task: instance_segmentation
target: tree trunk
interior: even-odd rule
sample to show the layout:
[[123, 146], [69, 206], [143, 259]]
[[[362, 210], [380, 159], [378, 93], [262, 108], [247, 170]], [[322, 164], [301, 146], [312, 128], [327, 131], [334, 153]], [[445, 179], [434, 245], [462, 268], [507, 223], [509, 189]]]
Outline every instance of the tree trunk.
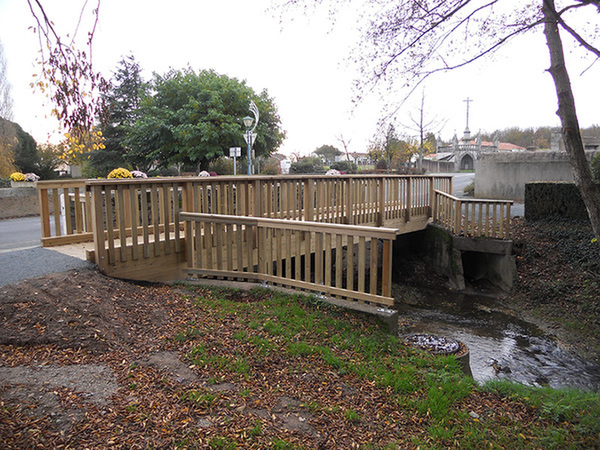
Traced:
[[565, 63], [562, 43], [559, 33], [554, 0], [543, 0], [543, 11], [545, 22], [544, 32], [550, 54], [551, 66], [549, 71], [553, 78], [557, 94], [558, 102], [557, 114], [561, 121], [563, 137], [566, 151], [573, 169], [575, 183], [580, 192], [588, 213], [594, 233], [600, 246], [600, 190], [593, 180], [590, 165], [586, 157], [577, 117], [574, 98], [567, 69]]

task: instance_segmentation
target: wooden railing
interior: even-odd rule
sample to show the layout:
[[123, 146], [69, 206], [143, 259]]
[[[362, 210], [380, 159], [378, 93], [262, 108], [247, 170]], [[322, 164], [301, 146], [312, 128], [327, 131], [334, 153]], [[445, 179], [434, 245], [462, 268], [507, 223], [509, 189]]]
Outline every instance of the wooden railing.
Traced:
[[[379, 226], [394, 220], [407, 222], [416, 216], [431, 216], [431, 194], [433, 189], [451, 192], [451, 177], [419, 177], [368, 175], [332, 177], [320, 176], [270, 177], [166, 178], [135, 180], [83, 180], [38, 182], [42, 228], [42, 241], [45, 246], [88, 241], [93, 240], [91, 215], [92, 207], [91, 194], [96, 186], [103, 186], [97, 193], [101, 196], [108, 194], [112, 206], [113, 236], [120, 236], [121, 229], [128, 230], [124, 236], [132, 233], [132, 218], [131, 207], [137, 197], [138, 210], [137, 227], [143, 227], [143, 216], [139, 214], [145, 194], [149, 218], [147, 232], [152, 235], [157, 220], [164, 230], [166, 216], [170, 227], [174, 229], [173, 216], [185, 205], [185, 210], [197, 212], [311, 221], [317, 222]], [[178, 208], [169, 203], [169, 215], [156, 211], [150, 200], [154, 191], [158, 210], [166, 211], [165, 199], [172, 196], [176, 185]], [[102, 227], [106, 233], [110, 232], [104, 219]], [[107, 203], [102, 199], [103, 208]]]
[[[165, 279], [185, 266], [186, 257], [184, 236], [188, 225], [181, 217], [181, 211], [205, 214], [272, 219], [299, 222], [328, 224], [396, 228], [402, 233], [424, 228], [433, 214], [432, 201], [436, 190], [451, 192], [452, 177], [373, 175], [348, 175], [336, 177], [306, 176], [181, 178], [128, 179], [124, 180], [87, 180], [83, 191], [81, 182], [39, 184], [42, 207], [42, 223], [50, 224], [49, 211], [53, 208], [55, 225], [61, 221], [58, 206], [61, 195], [67, 199], [72, 213], [65, 231], [51, 236], [52, 226], [44, 226], [44, 245], [55, 245], [93, 239], [95, 260], [101, 271], [113, 276], [143, 280]], [[53, 207], [49, 206], [48, 198], [54, 199]]]
[[59, 181], [47, 181], [37, 182], [39, 196], [42, 240], [43, 247], [61, 245], [90, 241], [93, 240], [91, 221], [91, 198], [85, 187], [86, 180], [63, 180]]
[[298, 288], [351, 300], [356, 300], [381, 305], [392, 305], [391, 285], [392, 244], [396, 237], [396, 229], [364, 227], [313, 222], [182, 212], [179, 217], [186, 222], [186, 237], [188, 272], [202, 276], [261, 281], [289, 287]]
[[433, 206], [433, 221], [457, 235], [471, 237], [484, 237], [500, 239], [511, 239], [511, 207], [514, 202], [507, 200], [491, 200], [458, 198], [441, 191], [436, 190]]

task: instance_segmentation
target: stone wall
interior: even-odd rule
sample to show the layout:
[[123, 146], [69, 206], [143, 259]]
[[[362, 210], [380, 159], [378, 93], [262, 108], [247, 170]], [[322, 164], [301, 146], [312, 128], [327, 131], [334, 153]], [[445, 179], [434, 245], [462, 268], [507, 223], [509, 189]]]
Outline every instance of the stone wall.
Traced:
[[[477, 169], [475, 175], [475, 196], [479, 198], [500, 199], [510, 199], [522, 202], [525, 196], [525, 184], [538, 181], [560, 181], [573, 182], [572, 167], [565, 152], [547, 151], [528, 151], [526, 152], [506, 152], [482, 153], [477, 162]], [[591, 151], [586, 153], [589, 161], [597, 152]]]
[[3, 219], [15, 217], [24, 217], [28, 216], [39, 215], [39, 201], [37, 188], [29, 187], [22, 188], [4, 188], [0, 189], [0, 219]]

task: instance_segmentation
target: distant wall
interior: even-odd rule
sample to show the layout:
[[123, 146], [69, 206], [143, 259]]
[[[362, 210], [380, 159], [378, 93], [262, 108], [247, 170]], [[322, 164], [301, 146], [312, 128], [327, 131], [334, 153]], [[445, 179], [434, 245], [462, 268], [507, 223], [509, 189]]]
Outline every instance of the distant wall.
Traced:
[[[506, 152], [482, 153], [477, 162], [477, 167], [475, 175], [475, 196], [479, 198], [500, 199], [510, 199], [523, 202], [525, 195], [525, 184], [530, 182], [543, 181], [560, 181], [573, 182], [572, 167], [565, 152], [555, 151], [528, 151], [526, 152]], [[586, 153], [589, 161], [598, 151], [590, 151]]]
[[12, 217], [23, 217], [35, 215], [39, 215], [39, 201], [37, 188], [29, 187], [23, 188], [4, 188], [0, 189], [0, 219], [4, 219]]
[[421, 162], [423, 163], [423, 167], [427, 172], [434, 173], [444, 173], [455, 172], [455, 163], [446, 161], [436, 161], [425, 159]]

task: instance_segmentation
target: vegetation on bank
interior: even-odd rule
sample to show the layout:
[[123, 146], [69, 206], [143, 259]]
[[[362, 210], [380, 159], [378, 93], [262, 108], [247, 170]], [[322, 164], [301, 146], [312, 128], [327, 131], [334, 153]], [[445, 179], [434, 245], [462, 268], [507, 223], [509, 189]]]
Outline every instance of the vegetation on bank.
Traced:
[[[255, 289], [249, 293], [230, 289], [211, 289], [187, 286], [196, 318], [172, 337], [189, 363], [212, 384], [230, 383], [236, 387], [226, 394], [195, 387], [177, 392], [183, 406], [198, 414], [207, 413], [223, 426], [202, 430], [191, 430], [175, 444], [194, 447], [199, 442], [208, 443], [211, 448], [316, 448], [322, 443], [327, 447], [396, 448], [419, 446], [423, 448], [545, 448], [594, 446], [600, 435], [600, 395], [571, 391], [535, 389], [499, 381], [480, 387], [463, 375], [454, 357], [436, 357], [404, 346], [398, 337], [389, 335], [363, 317], [357, 317], [309, 297], [283, 294], [271, 290]], [[312, 429], [311, 433], [283, 433], [274, 430], [271, 420], [250, 419], [240, 405], [274, 405], [282, 395], [298, 401], [296, 413]], [[136, 408], [140, 415], [152, 414], [143, 400]]]
[[[75, 368], [80, 371], [101, 365], [119, 384], [106, 405], [95, 403], [96, 390], [81, 392], [64, 386], [30, 387], [11, 384], [0, 399], [0, 439], [6, 448], [42, 447], [49, 448], [204, 448], [221, 449], [246, 448], [298, 449], [321, 448], [591, 448], [597, 444], [600, 431], [600, 399], [598, 394], [530, 388], [500, 381], [481, 387], [463, 375], [454, 357], [438, 357], [405, 346], [400, 338], [387, 334], [371, 319], [325, 304], [318, 299], [258, 288], [251, 291], [198, 286], [142, 286], [106, 278], [89, 270], [33, 280], [6, 288], [0, 299], [6, 324], [2, 331], [0, 375], [22, 367]], [[10, 337], [23, 327], [17, 343], [9, 344]], [[39, 406], [39, 395], [56, 401]], [[91, 372], [86, 384], [95, 382]], [[63, 308], [54, 307], [59, 297]], [[18, 297], [17, 307], [10, 301]]]
[[515, 290], [508, 301], [517, 310], [540, 323], [546, 330], [558, 335], [559, 339], [585, 357], [600, 361], [600, 336], [597, 331], [600, 321], [600, 246], [596, 241], [589, 219], [577, 219], [551, 218], [537, 220], [528, 220], [519, 217], [513, 221], [513, 238], [515, 249], [518, 274]]

